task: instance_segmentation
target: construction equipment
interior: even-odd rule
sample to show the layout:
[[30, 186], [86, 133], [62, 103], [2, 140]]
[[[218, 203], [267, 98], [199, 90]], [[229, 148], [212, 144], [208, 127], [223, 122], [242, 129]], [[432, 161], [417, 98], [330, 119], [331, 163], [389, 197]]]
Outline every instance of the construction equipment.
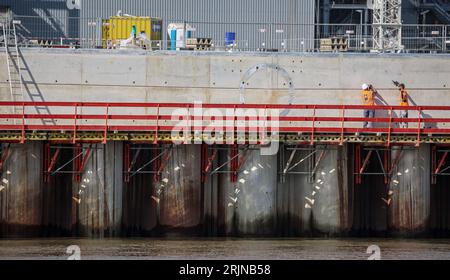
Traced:
[[328, 38], [320, 39], [320, 51], [323, 52], [347, 52], [348, 50], [348, 42], [347, 38], [343, 37], [331, 37], [333, 38]]
[[106, 20], [103, 20], [102, 29], [102, 36], [103, 48], [118, 48], [125, 45], [125, 44], [152, 50], [161, 48], [160, 42], [162, 38], [162, 19], [158, 18], [129, 16], [113, 16]]
[[189, 38], [187, 39], [186, 40], [186, 50], [201, 51], [207, 51], [211, 49], [212, 43], [212, 39], [210, 38]]
[[[23, 80], [21, 72], [22, 67], [21, 64], [21, 55], [19, 51], [16, 29], [16, 25], [21, 23], [20, 21], [11, 20], [11, 21], [2, 23], [1, 26], [3, 38], [3, 45], [6, 57], [7, 66], [8, 72], [8, 80], [10, 91], [10, 97], [11, 101], [18, 102], [23, 101]], [[24, 110], [20, 107], [14, 106], [13, 109], [13, 114], [22, 114]]]
[[397, 81], [392, 81], [395, 86], [398, 87], [402, 84], [401, 83]]

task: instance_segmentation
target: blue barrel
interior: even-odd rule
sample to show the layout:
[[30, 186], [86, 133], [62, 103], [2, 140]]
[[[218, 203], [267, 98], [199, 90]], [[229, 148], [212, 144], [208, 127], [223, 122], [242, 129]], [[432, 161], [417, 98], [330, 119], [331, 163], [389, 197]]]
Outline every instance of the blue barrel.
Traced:
[[225, 44], [226, 46], [231, 45], [235, 43], [236, 35], [236, 33], [232, 32], [226, 32], [225, 37]]
[[170, 37], [171, 41], [171, 48], [169, 49], [173, 50], [176, 50], [177, 40], [177, 31], [176, 29], [172, 29], [170, 35], [171, 33]]

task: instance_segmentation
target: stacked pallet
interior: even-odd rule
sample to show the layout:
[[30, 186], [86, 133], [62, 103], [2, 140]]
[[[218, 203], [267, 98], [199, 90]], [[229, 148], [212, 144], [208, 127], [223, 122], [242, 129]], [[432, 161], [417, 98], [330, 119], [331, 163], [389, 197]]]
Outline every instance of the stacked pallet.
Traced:
[[212, 43], [212, 39], [210, 38], [190, 38], [186, 39], [186, 48], [187, 50], [200, 51], [207, 51], [211, 49]]
[[348, 50], [348, 43], [347, 38], [343, 37], [334, 37], [330, 38], [320, 39], [320, 51], [323, 52], [347, 52]]

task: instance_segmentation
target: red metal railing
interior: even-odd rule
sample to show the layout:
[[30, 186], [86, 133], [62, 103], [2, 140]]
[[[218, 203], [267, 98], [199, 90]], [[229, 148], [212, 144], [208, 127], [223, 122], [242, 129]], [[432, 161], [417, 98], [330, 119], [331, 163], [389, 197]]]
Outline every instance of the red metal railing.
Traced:
[[[239, 105], [233, 104], [201, 104], [202, 110], [215, 109], [224, 111], [222, 131], [241, 131], [238, 122], [243, 120], [252, 121], [258, 120], [268, 125], [271, 121], [279, 121], [279, 127], [269, 125], [263, 131], [286, 133], [310, 133], [312, 143], [316, 133], [335, 133], [341, 135], [342, 140], [345, 134], [364, 133], [380, 133], [388, 135], [388, 143], [394, 134], [404, 134], [417, 135], [418, 143], [422, 134], [450, 134], [450, 128], [445, 128], [450, 122], [450, 106], [423, 106], [417, 107], [341, 105], [286, 105], [252, 104]], [[200, 105], [191, 103], [106, 103], [54, 102], [0, 102], [0, 130], [7, 131], [21, 131], [23, 139], [26, 131], [60, 131], [73, 132], [75, 140], [77, 132], [104, 132], [106, 142], [107, 132], [164, 132], [179, 128], [176, 123], [183, 119], [192, 121], [188, 128], [193, 130], [208, 129], [211, 121], [219, 119], [218, 115], [212, 116], [196, 115], [194, 111]], [[264, 116], [252, 115], [244, 117], [234, 114], [240, 109], [247, 110], [254, 109], [264, 111]], [[403, 119], [394, 117], [392, 112], [407, 110], [418, 117]], [[363, 109], [374, 109], [378, 115], [382, 114], [386, 117], [365, 118], [361, 117]], [[261, 132], [261, 128], [256, 125], [250, 125], [245, 128], [245, 132]], [[13, 107], [23, 107], [23, 112], [19, 114], [3, 113], [13, 109]], [[281, 116], [269, 115], [269, 110], [278, 110], [289, 113]], [[49, 114], [43, 114], [33, 113], [34, 109], [38, 113], [37, 107], [46, 107]], [[374, 128], [363, 128], [363, 122], [370, 122], [374, 123]], [[395, 125], [402, 122], [410, 124], [410, 128], [400, 128]], [[186, 110], [184, 114], [172, 114], [177, 108]], [[194, 126], [195, 121], [203, 121], [201, 127]], [[225, 116], [225, 110], [232, 112], [231, 116]], [[433, 118], [431, 114], [440, 116]], [[50, 125], [48, 120], [53, 120]]]

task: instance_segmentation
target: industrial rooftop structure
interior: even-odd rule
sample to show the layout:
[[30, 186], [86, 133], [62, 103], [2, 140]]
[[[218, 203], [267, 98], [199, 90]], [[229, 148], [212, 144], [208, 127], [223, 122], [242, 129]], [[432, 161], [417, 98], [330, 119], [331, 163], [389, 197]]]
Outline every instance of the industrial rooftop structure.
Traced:
[[[6, 0], [1, 3], [0, 14], [12, 14], [18, 23], [17, 28], [19, 42], [39, 41], [54, 45], [74, 44], [84, 47], [101, 47], [106, 45], [103, 27], [106, 20], [113, 16], [139, 16], [161, 18], [163, 33], [159, 47], [163, 49], [170, 49], [169, 35], [165, 31], [170, 24], [184, 24], [191, 29], [193, 38], [211, 38], [214, 46], [225, 45], [225, 33], [230, 32], [235, 33], [236, 48], [240, 50], [265, 51], [318, 51], [321, 46], [320, 40], [335, 37], [346, 38], [344, 51], [396, 50], [406, 50], [414, 52], [447, 52], [449, 43], [450, 0], [349, 0], [345, 1], [317, 0], [263, 0], [233, 1], [213, 0], [158, 0], [154, 1], [134, 0], [51, 0], [28, 1], [22, 0]], [[381, 41], [386, 37], [386, 42]]]

